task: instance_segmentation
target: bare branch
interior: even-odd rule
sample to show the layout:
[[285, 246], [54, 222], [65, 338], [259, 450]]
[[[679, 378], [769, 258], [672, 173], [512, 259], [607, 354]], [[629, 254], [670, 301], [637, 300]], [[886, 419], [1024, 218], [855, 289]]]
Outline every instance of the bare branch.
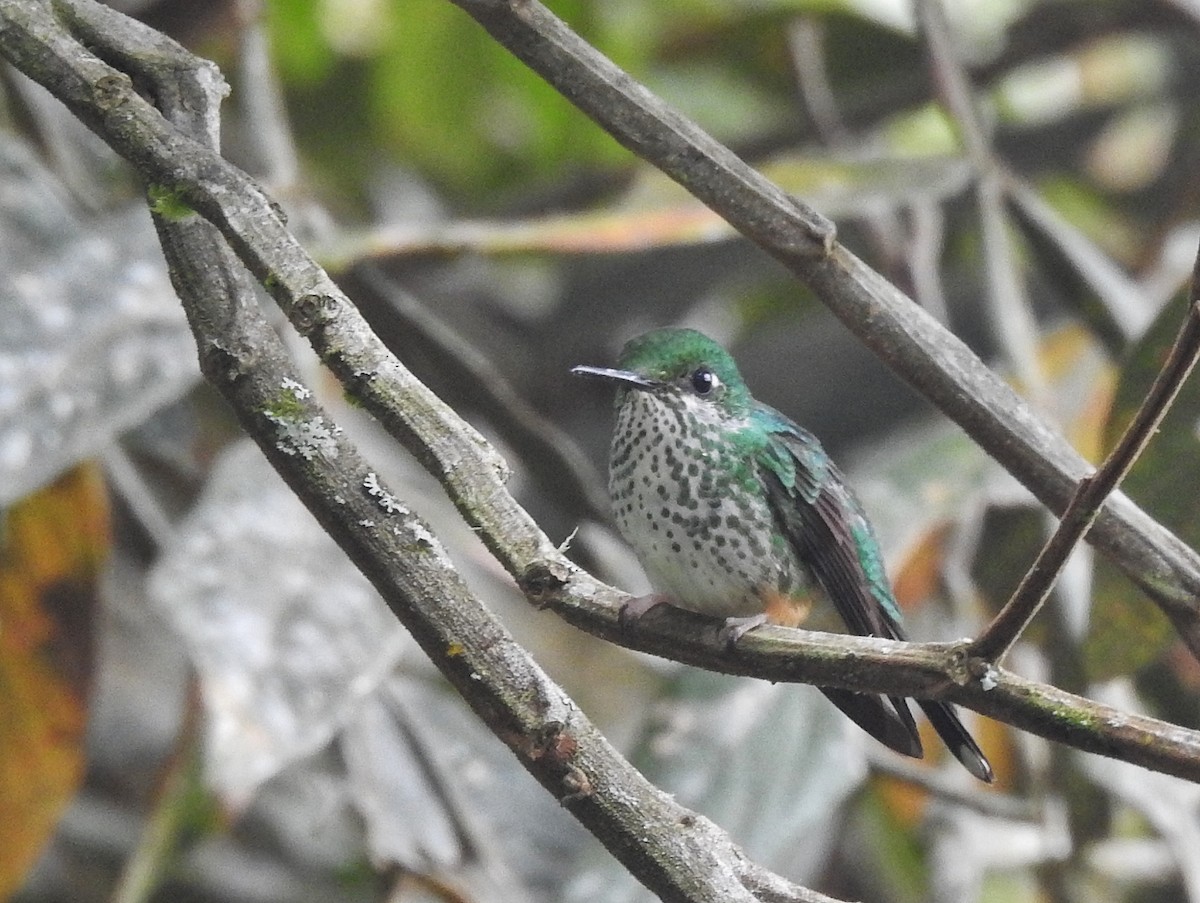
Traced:
[[531, 572], [524, 587], [531, 596], [543, 592], [543, 602], [573, 624], [620, 645], [719, 672], [760, 678], [776, 682], [798, 682], [872, 693], [951, 701], [1029, 732], [1089, 752], [1116, 758], [1200, 783], [1200, 733], [1152, 718], [1130, 714], [1048, 685], [1026, 680], [970, 654], [968, 642], [919, 644], [814, 632], [767, 625], [746, 634], [731, 653], [722, 648], [719, 636], [720, 622], [665, 606], [642, 617], [633, 632], [623, 628], [609, 603], [628, 600], [622, 593], [613, 597], [579, 575], [563, 580], [550, 571]]
[[1092, 526], [1104, 501], [1119, 485], [1156, 433], [1160, 423], [1200, 357], [1200, 254], [1199, 250], [1188, 297], [1190, 301], [1186, 317], [1164, 364], [1133, 419], [1098, 471], [1081, 480], [1057, 528], [1005, 606], [970, 646], [970, 654], [989, 661], [999, 661], [1036, 615], [1048, 597], [1073, 548]]
[[[886, 363], [952, 419], [1054, 512], [1063, 513], [1080, 479], [1092, 470], [1089, 464], [957, 338], [844, 247], [834, 242], [827, 222], [777, 188], [694, 125], [670, 109], [572, 32], [537, 0], [453, 0], [504, 45], [622, 143], [684, 186], [809, 285], [836, 316]], [[1105, 502], [1089, 538], [1160, 605], [1194, 654], [1200, 654], [1200, 556], [1122, 495], [1116, 493]]]

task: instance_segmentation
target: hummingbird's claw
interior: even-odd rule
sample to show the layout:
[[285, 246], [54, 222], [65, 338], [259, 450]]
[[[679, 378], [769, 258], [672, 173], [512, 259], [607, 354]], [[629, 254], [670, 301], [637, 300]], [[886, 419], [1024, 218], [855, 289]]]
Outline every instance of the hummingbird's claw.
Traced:
[[724, 625], [719, 632], [718, 637], [724, 644], [728, 650], [732, 651], [740, 639], [748, 632], [768, 622], [768, 614], [764, 612], [746, 617], [731, 617], [726, 619]]

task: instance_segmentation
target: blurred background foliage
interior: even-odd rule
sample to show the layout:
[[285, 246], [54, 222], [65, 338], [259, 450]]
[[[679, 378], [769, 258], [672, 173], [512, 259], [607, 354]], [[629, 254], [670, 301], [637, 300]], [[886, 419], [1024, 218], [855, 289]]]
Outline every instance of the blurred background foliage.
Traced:
[[[5, 817], [0, 893], [22, 901], [643, 900], [647, 895], [476, 724], [205, 390], [147, 218], [129, 174], [45, 95], [8, 70], [0, 142], [4, 330], [0, 337], [0, 588], [0, 808]], [[1024, 490], [849, 337], [809, 293], [684, 192], [621, 148], [445, 0], [272, 0], [262, 3], [125, 0], [116, 4], [219, 63], [233, 87], [224, 127], [226, 154], [264, 182], [399, 357], [499, 445], [515, 468], [513, 489], [549, 532], [604, 578], [637, 592], [645, 581], [606, 525], [603, 475], [611, 399], [566, 375], [574, 363], [610, 364], [623, 340], [653, 325], [698, 325], [732, 347], [754, 392], [814, 430], [849, 470], [881, 535], [915, 638], [968, 636], [1007, 598], [1052, 524]], [[937, 99], [910, 5], [899, 0], [561, 0], [552, 9], [627, 71], [791, 191], [837, 220], [842, 240], [929, 309], [1014, 383], [1091, 460], [1099, 460], [1131, 417], [1175, 334], [1198, 238], [1200, 13], [1184, 0], [957, 0], [945, 6], [1004, 194], [999, 234], [984, 229], [975, 187], [982, 172]], [[973, 720], [1001, 780], [986, 793], [944, 762], [911, 769], [857, 734], [814, 691], [699, 673], [600, 644], [529, 608], [426, 476], [355, 410], [296, 343], [314, 386], [395, 488], [435, 526], [474, 587], [640, 768], [775, 869], [836, 896], [873, 901], [1200, 901], [1200, 796], [1196, 788]], [[1200, 671], [1157, 610], [1117, 572], [1082, 549], [1010, 665], [1024, 674], [1196, 728]], [[1191, 382], [1128, 483], [1129, 494], [1195, 546], [1200, 397]]]

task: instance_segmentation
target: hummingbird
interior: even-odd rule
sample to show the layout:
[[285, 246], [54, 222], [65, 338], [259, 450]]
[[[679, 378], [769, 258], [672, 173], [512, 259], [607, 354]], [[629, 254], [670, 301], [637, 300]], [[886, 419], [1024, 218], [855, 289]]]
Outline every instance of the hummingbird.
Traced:
[[[696, 330], [671, 328], [651, 331], [629, 341], [619, 355], [616, 369], [577, 365], [571, 372], [616, 385], [616, 422], [610, 449], [609, 490], [615, 524], [637, 555], [655, 591], [625, 604], [620, 619], [627, 625], [658, 604], [667, 604], [726, 621], [720, 635], [732, 647], [747, 632], [765, 623], [840, 629], [860, 635], [904, 640], [901, 614], [886, 574], [881, 548], [860, 502], [816, 438], [780, 412], [752, 397], [731, 355], [713, 340]], [[828, 699], [868, 734], [899, 753], [919, 759], [924, 752], [907, 698], [820, 688]], [[994, 780], [991, 765], [948, 702], [917, 701], [938, 734], [966, 770], [985, 783]]]

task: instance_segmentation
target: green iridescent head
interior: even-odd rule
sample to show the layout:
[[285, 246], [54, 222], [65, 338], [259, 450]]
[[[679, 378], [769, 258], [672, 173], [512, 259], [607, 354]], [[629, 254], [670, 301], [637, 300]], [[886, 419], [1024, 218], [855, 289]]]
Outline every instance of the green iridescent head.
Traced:
[[666, 395], [689, 396], [711, 402], [732, 415], [743, 415], [749, 411], [753, 402], [733, 359], [719, 344], [695, 329], [665, 328], [648, 332], [629, 341], [619, 355], [617, 369], [589, 367], [575, 367], [573, 372], [583, 375], [605, 378], [622, 384], [624, 388]]

